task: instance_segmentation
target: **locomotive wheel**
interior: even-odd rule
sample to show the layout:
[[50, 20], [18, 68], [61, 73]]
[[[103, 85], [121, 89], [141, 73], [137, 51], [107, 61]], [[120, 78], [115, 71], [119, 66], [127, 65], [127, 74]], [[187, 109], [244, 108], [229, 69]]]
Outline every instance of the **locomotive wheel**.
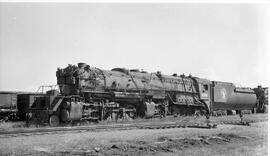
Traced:
[[173, 105], [171, 109], [172, 113], [172, 114], [176, 116], [181, 114], [181, 111], [179, 107], [174, 105]]
[[133, 109], [133, 111], [127, 112], [127, 115], [132, 119], [134, 119], [136, 116], [136, 108], [133, 106], [131, 106], [126, 109]]
[[68, 122], [70, 118], [70, 114], [69, 114], [68, 110], [64, 109], [62, 111], [61, 109], [61, 114], [60, 115], [61, 121], [66, 122]]
[[131, 111], [133, 112], [129, 112], [127, 113], [130, 118], [134, 119], [136, 116], [136, 115], [135, 111]]
[[55, 127], [59, 125], [60, 121], [58, 116], [56, 115], [51, 115], [49, 118], [49, 125], [53, 127]]
[[205, 115], [207, 120], [211, 119], [210, 118], [210, 114], [208, 113], [206, 114]]
[[202, 114], [200, 110], [195, 110], [194, 116], [197, 117], [201, 116]]

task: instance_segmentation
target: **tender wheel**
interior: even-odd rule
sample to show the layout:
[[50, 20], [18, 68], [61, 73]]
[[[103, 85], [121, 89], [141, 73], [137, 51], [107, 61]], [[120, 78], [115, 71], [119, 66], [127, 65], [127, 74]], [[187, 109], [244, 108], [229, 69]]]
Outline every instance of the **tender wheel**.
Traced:
[[60, 121], [58, 116], [56, 115], [51, 115], [49, 119], [49, 122], [50, 126], [55, 127], [59, 125]]

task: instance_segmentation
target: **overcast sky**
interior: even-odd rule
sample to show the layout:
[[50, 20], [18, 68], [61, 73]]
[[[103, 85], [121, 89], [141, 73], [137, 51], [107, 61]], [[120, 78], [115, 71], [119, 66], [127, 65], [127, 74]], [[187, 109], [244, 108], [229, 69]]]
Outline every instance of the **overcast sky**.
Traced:
[[232, 82], [243, 86], [252, 87], [259, 85], [265, 86], [269, 81], [269, 49], [268, 44], [269, 40], [269, 7], [264, 4], [144, 4], [98, 4], [36, 3], [0, 3], [0, 90], [17, 90], [36, 91], [40, 85], [56, 84], [56, 78], [55, 73], [58, 67], [65, 67], [69, 64], [76, 64], [80, 62], [85, 62], [92, 66], [104, 69], [119, 67], [143, 69], [150, 72], [160, 71], [164, 74], [183, 73], [213, 80]]

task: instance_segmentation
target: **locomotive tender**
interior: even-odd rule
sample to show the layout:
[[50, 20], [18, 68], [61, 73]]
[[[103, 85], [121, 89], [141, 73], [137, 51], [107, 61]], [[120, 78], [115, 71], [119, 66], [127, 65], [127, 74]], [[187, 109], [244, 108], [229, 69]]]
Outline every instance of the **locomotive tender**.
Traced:
[[48, 91], [46, 96], [37, 98], [30, 111], [33, 118], [41, 120], [44, 122], [49, 122], [50, 125], [55, 126], [62, 122], [67, 122], [77, 120], [121, 120], [132, 119], [136, 117], [152, 117], [156, 116], [165, 117], [171, 115], [204, 114], [209, 118], [210, 113], [215, 111], [222, 110], [250, 110], [254, 108], [257, 100], [256, 95], [252, 89], [248, 88], [238, 88], [232, 83], [213, 81], [196, 77], [172, 74], [172, 76], [161, 74], [161, 72], [149, 73], [133, 69], [129, 70], [122, 68], [115, 68], [111, 70], [102, 70], [98, 68], [94, 68], [84, 63], [78, 63], [78, 66], [74, 65], [70, 65], [62, 69], [58, 68], [56, 73], [57, 79], [57, 83], [60, 89], [60, 93], [56, 91]]

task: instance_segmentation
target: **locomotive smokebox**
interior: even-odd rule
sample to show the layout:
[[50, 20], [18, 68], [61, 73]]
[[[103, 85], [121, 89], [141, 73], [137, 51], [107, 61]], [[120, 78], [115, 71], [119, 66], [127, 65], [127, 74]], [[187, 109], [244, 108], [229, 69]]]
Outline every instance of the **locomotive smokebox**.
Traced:
[[83, 68], [87, 66], [87, 64], [85, 63], [78, 63], [78, 67], [81, 68]]

